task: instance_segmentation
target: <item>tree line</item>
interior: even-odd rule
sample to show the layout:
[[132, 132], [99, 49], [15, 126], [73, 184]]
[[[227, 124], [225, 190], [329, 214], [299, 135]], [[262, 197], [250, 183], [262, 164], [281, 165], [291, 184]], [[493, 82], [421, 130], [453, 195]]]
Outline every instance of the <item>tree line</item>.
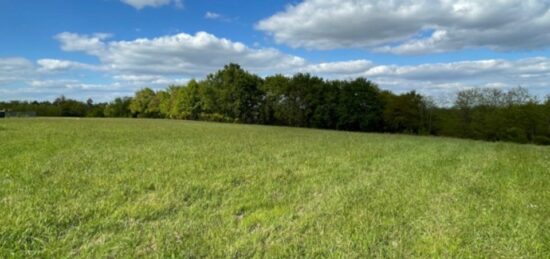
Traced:
[[133, 97], [118, 98], [109, 103], [94, 103], [90, 98], [86, 103], [61, 97], [52, 102], [20, 102], [16, 101], [0, 103], [0, 108], [19, 111], [34, 111], [39, 116], [120, 117], [147, 118], [162, 118], [290, 126], [353, 131], [418, 134], [444, 136], [494, 141], [507, 141], [550, 145], [550, 98], [539, 100], [522, 87], [506, 91], [493, 88], [464, 90], [458, 92], [454, 104], [449, 107], [437, 106], [430, 98], [413, 91], [401, 94], [397, 94], [381, 89], [374, 83], [364, 78], [349, 80], [325, 80], [319, 77], [301, 73], [290, 76], [276, 75], [263, 78], [246, 71], [236, 64], [231, 64], [199, 81], [191, 80], [186, 86], [172, 86], [158, 92], [148, 88], [137, 91]]

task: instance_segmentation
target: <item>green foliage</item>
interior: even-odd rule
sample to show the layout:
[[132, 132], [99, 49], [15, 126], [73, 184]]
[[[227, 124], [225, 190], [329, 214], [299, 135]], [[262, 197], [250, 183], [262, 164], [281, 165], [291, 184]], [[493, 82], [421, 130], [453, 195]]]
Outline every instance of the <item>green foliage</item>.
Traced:
[[13, 101], [9, 102], [0, 102], [0, 110], [12, 111], [17, 112], [36, 112], [37, 116], [61, 116], [61, 111], [60, 107], [50, 102], [39, 102], [35, 101], [31, 102]]
[[205, 88], [198, 83], [194, 80], [191, 80], [186, 89], [186, 97], [184, 103], [185, 110], [189, 115], [188, 119], [197, 120], [203, 112], [203, 104], [208, 102], [203, 99], [205, 96]]
[[191, 80], [185, 85], [169, 87], [165, 90], [157, 91], [147, 88], [137, 91], [133, 98], [119, 98], [109, 104], [96, 104], [90, 99], [85, 103], [60, 97], [54, 103], [22, 102], [0, 103], [0, 109], [36, 112], [38, 116], [64, 116], [165, 118], [237, 123], [280, 125], [368, 132], [383, 132], [446, 136], [494, 141], [508, 141], [520, 143], [546, 143], [540, 140], [550, 136], [550, 97], [544, 102], [539, 101], [524, 88], [519, 87], [508, 91], [492, 88], [466, 90], [458, 92], [453, 107], [438, 107], [433, 100], [414, 91], [400, 94], [380, 90], [376, 84], [363, 78], [352, 80], [325, 80], [319, 77], [300, 73], [290, 77], [281, 75], [269, 76], [263, 79], [246, 71], [236, 64], [230, 64], [201, 80]]
[[350, 82], [340, 82], [340, 96], [338, 108], [338, 128], [343, 129], [359, 131], [377, 131], [383, 127], [383, 123], [384, 103], [378, 86], [363, 78], [360, 78]]
[[391, 132], [404, 132], [417, 134], [423, 131], [425, 126], [424, 123], [424, 112], [427, 108], [422, 96], [413, 91], [402, 95], [394, 96], [391, 94], [386, 94], [386, 108], [384, 111], [384, 119], [387, 129]]
[[59, 107], [60, 109], [60, 115], [62, 116], [75, 117], [82, 117], [86, 116], [87, 110], [87, 104], [80, 102], [75, 100], [67, 99], [63, 96], [61, 96], [54, 101], [54, 105]]
[[287, 93], [289, 92], [288, 88], [290, 79], [282, 75], [274, 75], [266, 78], [262, 87], [263, 92], [265, 92], [265, 104], [263, 108], [263, 113], [264, 121], [270, 124], [284, 124], [288, 125], [291, 124], [293, 119], [289, 117], [291, 117], [290, 112], [288, 112], [290, 105], [286, 104], [290, 101]]
[[226, 117], [231, 118], [236, 121], [247, 123], [253, 123], [258, 121], [260, 116], [260, 102], [263, 94], [260, 92], [262, 81], [260, 78], [245, 71], [239, 65], [233, 64], [229, 64], [216, 73], [209, 75], [203, 83], [210, 92], [203, 97], [211, 99], [204, 102], [211, 104], [207, 112], [222, 114]]
[[337, 129], [339, 121], [339, 116], [341, 116], [341, 111], [339, 111], [340, 103], [340, 91], [341, 93], [340, 85], [344, 82], [338, 81], [332, 82], [327, 82], [320, 84], [316, 94], [318, 99], [310, 123], [310, 127], [318, 128], [333, 129]]
[[138, 91], [135, 95], [130, 104], [129, 108], [133, 115], [141, 118], [148, 117], [158, 117], [160, 110], [159, 106], [160, 102], [155, 93], [152, 89], [148, 88], [143, 89]]
[[130, 105], [132, 101], [132, 98], [128, 97], [123, 97], [125, 98], [117, 98], [112, 102], [106, 105], [105, 109], [104, 110], [104, 116], [107, 117], [125, 117], [127, 118], [132, 116], [132, 113], [130, 109]]
[[167, 92], [167, 97], [163, 98], [160, 109], [161, 114], [164, 114], [167, 118], [176, 119], [187, 119], [186, 114], [185, 116], [186, 108], [185, 104], [187, 96], [186, 91], [184, 87], [174, 86], [170, 86]]
[[550, 145], [550, 137], [546, 136], [535, 136], [533, 140], [533, 143], [541, 145]]
[[0, 140], [0, 258], [230, 258], [249, 257], [282, 258], [545, 258], [549, 255], [550, 211], [550, 147], [500, 143], [490, 143], [455, 139], [357, 133], [291, 128], [165, 120], [79, 119], [33, 119], [1, 120]]
[[529, 95], [526, 89], [522, 88], [516, 88], [508, 91], [504, 91], [497, 89], [472, 89], [459, 92], [455, 105], [455, 110], [458, 115], [453, 123], [448, 121], [445, 123], [452, 123], [461, 129], [459, 133], [442, 130], [439, 134], [495, 141], [511, 141], [521, 143], [536, 143], [541, 144], [545, 142], [540, 139], [543, 139], [550, 134], [549, 120], [550, 114], [543, 104], [538, 103], [535, 98]]

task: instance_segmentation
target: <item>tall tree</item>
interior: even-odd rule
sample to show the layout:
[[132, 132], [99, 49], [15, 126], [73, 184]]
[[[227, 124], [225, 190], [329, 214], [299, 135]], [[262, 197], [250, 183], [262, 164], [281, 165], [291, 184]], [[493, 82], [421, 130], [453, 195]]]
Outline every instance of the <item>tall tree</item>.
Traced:
[[130, 105], [132, 101], [132, 97], [124, 97], [122, 98], [117, 98], [112, 102], [107, 105], [104, 109], [104, 113], [106, 117], [131, 117], [132, 113], [130, 109]]
[[412, 91], [407, 93], [395, 96], [391, 95], [387, 100], [386, 107], [384, 111], [384, 118], [387, 129], [392, 132], [412, 133], [416, 134], [421, 133], [424, 128], [422, 116], [425, 109], [425, 105], [423, 101], [423, 97], [414, 91]]
[[129, 108], [133, 115], [137, 117], [151, 117], [155, 114], [151, 114], [150, 111], [154, 109], [149, 109], [150, 103], [154, 100], [155, 96], [155, 92], [151, 89], [149, 88], [145, 88], [136, 92], [134, 97], [131, 102]]
[[262, 80], [257, 76], [249, 73], [236, 64], [229, 64], [219, 71], [213, 74], [208, 75], [204, 83], [206, 84], [214, 98], [216, 99], [217, 105], [213, 106], [213, 112], [222, 114], [231, 119], [247, 123], [251, 123], [257, 121], [260, 115], [260, 102], [263, 97], [261, 89]]
[[265, 92], [264, 103], [262, 110], [262, 114], [263, 120], [269, 123], [275, 124], [279, 124], [289, 125], [286, 117], [285, 106], [284, 104], [288, 98], [286, 93], [289, 83], [289, 79], [284, 76], [279, 74], [279, 75], [270, 76], [266, 78], [262, 87], [262, 91]]
[[342, 129], [358, 131], [376, 131], [382, 129], [383, 119], [384, 104], [380, 96], [380, 90], [376, 85], [364, 78], [359, 78], [349, 82], [343, 82], [340, 92], [340, 98], [338, 128]]

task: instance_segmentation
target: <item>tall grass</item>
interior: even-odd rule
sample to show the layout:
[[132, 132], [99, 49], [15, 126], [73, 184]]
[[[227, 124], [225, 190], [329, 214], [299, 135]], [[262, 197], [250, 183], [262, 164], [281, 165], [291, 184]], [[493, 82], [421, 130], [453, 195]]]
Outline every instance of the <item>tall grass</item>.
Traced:
[[22, 119], [0, 121], [0, 157], [0, 257], [283, 257], [504, 257], [508, 258], [547, 257], [550, 252], [550, 147], [481, 142], [439, 138], [353, 133], [292, 128], [159, 120], [93, 119]]

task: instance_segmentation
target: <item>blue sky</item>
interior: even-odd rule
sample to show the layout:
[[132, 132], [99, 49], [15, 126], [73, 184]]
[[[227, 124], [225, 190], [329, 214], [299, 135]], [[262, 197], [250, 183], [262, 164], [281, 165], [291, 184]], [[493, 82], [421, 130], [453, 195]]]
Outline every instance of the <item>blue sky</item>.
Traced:
[[0, 100], [51, 100], [60, 95], [83, 100], [89, 98], [106, 102], [118, 96], [129, 95], [144, 86], [161, 89], [171, 84], [184, 84], [191, 78], [201, 78], [230, 62], [239, 63], [246, 69], [264, 76], [279, 73], [290, 75], [299, 72], [305, 72], [329, 78], [348, 79], [363, 76], [377, 82], [382, 88], [400, 92], [414, 90], [440, 98], [450, 98], [455, 90], [476, 87], [510, 88], [521, 85], [541, 97], [550, 93], [550, 3], [546, 0], [510, 0], [490, 1], [472, 0], [444, 1], [398, 0], [394, 1], [370, 0], [313, 0], [295, 1], [269, 0], [255, 1], [233, 0], [94, 0], [78, 1], [0, 0], [0, 92]]

